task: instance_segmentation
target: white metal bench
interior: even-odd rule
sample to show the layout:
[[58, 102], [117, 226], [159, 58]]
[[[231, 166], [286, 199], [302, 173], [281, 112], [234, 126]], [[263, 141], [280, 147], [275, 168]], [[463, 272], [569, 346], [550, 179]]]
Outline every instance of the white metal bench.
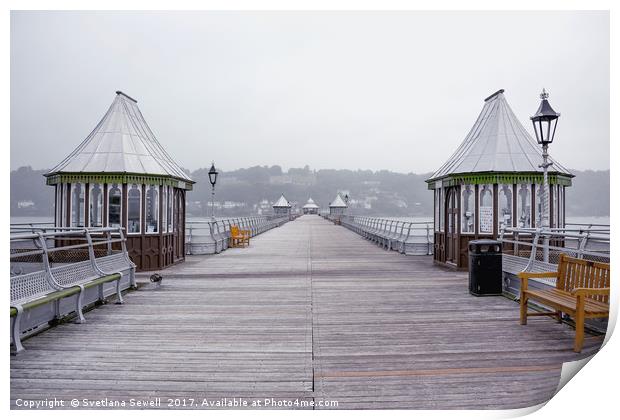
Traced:
[[[129, 285], [135, 287], [135, 266], [128, 257], [122, 228], [118, 228], [119, 239], [113, 239], [110, 235], [111, 229], [94, 229], [98, 233], [109, 235], [96, 243], [108, 245], [108, 252], [112, 252], [112, 243], [121, 242], [121, 250], [95, 259], [95, 245], [90, 231], [85, 229], [48, 233], [39, 232], [27, 235], [13, 235], [16, 240], [30, 239], [36, 245], [35, 249], [12, 253], [11, 258], [18, 258], [34, 257], [39, 259], [44, 269], [14, 276], [10, 278], [11, 313], [12, 324], [11, 331], [11, 338], [17, 353], [25, 349], [20, 341], [23, 332], [40, 326], [71, 312], [75, 312], [78, 322], [84, 322], [83, 307], [93, 301], [105, 301], [104, 285], [111, 282], [116, 282], [117, 303], [122, 303], [121, 282], [126, 274], [129, 278]], [[50, 253], [83, 249], [88, 248], [88, 259], [52, 267], [50, 263]], [[85, 243], [60, 246], [49, 249], [48, 244], [49, 237], [62, 243], [76, 241], [78, 237]], [[67, 305], [61, 305], [68, 297], [76, 296], [72, 309], [62, 309]], [[85, 300], [86, 289], [97, 288], [97, 294], [90, 294], [90, 301]]]

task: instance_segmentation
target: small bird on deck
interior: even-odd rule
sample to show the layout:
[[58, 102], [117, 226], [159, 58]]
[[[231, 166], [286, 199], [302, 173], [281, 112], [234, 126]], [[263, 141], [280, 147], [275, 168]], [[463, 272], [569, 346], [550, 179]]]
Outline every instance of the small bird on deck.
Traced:
[[150, 276], [150, 280], [153, 284], [154, 282], [155, 287], [158, 288], [162, 285], [161, 284], [163, 278], [160, 274], [156, 273]]

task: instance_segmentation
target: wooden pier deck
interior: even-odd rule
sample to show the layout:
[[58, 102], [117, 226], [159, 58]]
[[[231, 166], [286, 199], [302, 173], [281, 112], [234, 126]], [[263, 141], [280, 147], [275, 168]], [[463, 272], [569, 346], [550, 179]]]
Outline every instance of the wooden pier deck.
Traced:
[[266, 399], [290, 401], [290, 408], [302, 408], [303, 402], [338, 401], [338, 408], [492, 409], [527, 407], [550, 399], [558, 384], [562, 362], [590, 355], [599, 348], [603, 337], [587, 337], [583, 354], [572, 353], [574, 330], [549, 319], [532, 319], [526, 328], [518, 324], [518, 304], [503, 297], [473, 297], [467, 293], [467, 273], [457, 273], [433, 266], [431, 257], [412, 257], [384, 251], [351, 232], [315, 216], [306, 216], [252, 239], [250, 248], [228, 250], [219, 255], [189, 257], [185, 263], [163, 271], [163, 286], [157, 290], [148, 285], [128, 294], [124, 305], [103, 305], [86, 314], [87, 324], [62, 324], [25, 341], [26, 351], [11, 358], [11, 405], [17, 409], [16, 399], [104, 400], [108, 407], [114, 401], [142, 400], [161, 397], [161, 408], [168, 408], [168, 397], [181, 408], [208, 408], [223, 398], [262, 402]]

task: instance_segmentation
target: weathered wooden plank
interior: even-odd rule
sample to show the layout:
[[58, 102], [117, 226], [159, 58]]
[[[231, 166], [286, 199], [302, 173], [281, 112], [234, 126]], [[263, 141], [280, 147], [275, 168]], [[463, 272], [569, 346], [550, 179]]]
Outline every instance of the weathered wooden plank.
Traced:
[[421, 409], [496, 408], [517, 408], [545, 402], [553, 394], [558, 382], [562, 362], [588, 356], [599, 348], [603, 337], [587, 337], [582, 355], [572, 353], [573, 329], [545, 319], [533, 319], [527, 327], [520, 326], [518, 304], [502, 297], [475, 298], [467, 293], [467, 276], [434, 266], [430, 257], [415, 257], [384, 251], [349, 231], [314, 216], [307, 216], [254, 238], [249, 248], [230, 249], [219, 255], [188, 257], [187, 262], [163, 271], [164, 281], [158, 290], [148, 285], [127, 295], [126, 305], [104, 305], [87, 314], [87, 325], [63, 324], [26, 341], [27, 352], [11, 358], [11, 407], [17, 398], [108, 399], [153, 398], [271, 398], [289, 401], [338, 400], [338, 408], [417, 408]]

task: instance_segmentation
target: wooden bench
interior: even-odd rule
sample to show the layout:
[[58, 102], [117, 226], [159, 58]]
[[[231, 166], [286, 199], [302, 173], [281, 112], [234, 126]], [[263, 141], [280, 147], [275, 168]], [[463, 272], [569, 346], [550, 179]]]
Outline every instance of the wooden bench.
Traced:
[[[561, 254], [559, 260], [557, 272], [522, 272], [517, 275], [521, 281], [520, 312], [520, 321], [522, 325], [526, 325], [528, 316], [545, 315], [555, 317], [560, 323], [563, 312], [574, 318], [576, 333], [574, 347], [574, 352], [581, 352], [584, 339], [584, 319], [601, 318], [609, 317], [610, 264], [584, 260]], [[555, 289], [538, 290], [528, 289], [528, 282], [529, 278], [556, 278]], [[528, 312], [528, 300], [534, 300], [539, 302], [544, 306], [556, 309], [552, 312]]]
[[250, 231], [240, 229], [237, 225], [232, 225], [230, 229], [230, 233], [231, 247], [239, 247], [249, 246], [250, 235]]

